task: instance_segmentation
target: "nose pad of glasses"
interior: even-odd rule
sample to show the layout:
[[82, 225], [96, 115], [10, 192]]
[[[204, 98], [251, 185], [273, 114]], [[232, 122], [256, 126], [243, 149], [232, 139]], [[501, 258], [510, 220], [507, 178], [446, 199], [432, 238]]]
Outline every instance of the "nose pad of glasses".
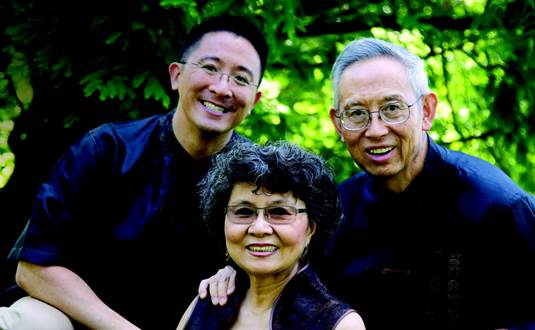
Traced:
[[249, 230], [255, 231], [259, 229], [257, 228], [271, 228], [268, 218], [268, 213], [264, 210], [266, 209], [257, 209], [257, 214], [255, 218], [251, 224], [250, 223]]
[[[225, 82], [230, 82], [230, 75], [227, 74], [222, 72], [219, 72], [217, 75], [218, 81], [225, 80], [227, 81]], [[226, 77], [226, 79], [223, 78]]]
[[268, 214], [266, 210], [264, 209], [258, 209], [257, 212], [255, 221], [258, 221], [259, 218], [262, 217], [262, 220], [267, 223], [268, 221]]
[[[230, 75], [224, 73], [220, 73], [216, 78], [214, 82], [213, 80], [211, 86], [213, 92], [221, 94], [223, 94], [227, 97], [231, 97], [230, 96], [232, 92], [232, 81]], [[222, 77], [225, 75], [226, 79]]]
[[368, 126], [372, 126], [371, 125], [374, 120], [374, 113], [375, 115], [375, 121], [380, 122], [384, 124], [386, 123], [383, 118], [380, 111], [371, 111], [369, 114], [369, 121]]
[[[366, 126], [368, 130], [368, 131], [372, 131], [376, 128], [384, 128], [387, 124], [383, 119], [379, 111], [373, 111], [369, 113], [369, 120]], [[375, 113], [375, 119], [374, 116], [373, 116]]]

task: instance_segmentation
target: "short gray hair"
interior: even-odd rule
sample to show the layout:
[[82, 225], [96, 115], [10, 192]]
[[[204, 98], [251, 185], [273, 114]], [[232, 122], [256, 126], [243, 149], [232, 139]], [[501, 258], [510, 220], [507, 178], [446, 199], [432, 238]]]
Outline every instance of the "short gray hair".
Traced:
[[379, 57], [390, 57], [399, 61], [406, 67], [408, 74], [408, 78], [416, 95], [421, 95], [429, 92], [428, 81], [427, 75], [424, 68], [424, 61], [420, 58], [401, 46], [395, 45], [385, 41], [373, 38], [361, 38], [353, 41], [346, 46], [335, 62], [332, 69], [332, 85], [334, 97], [333, 104], [336, 110], [339, 111], [339, 85], [342, 74], [351, 64], [364, 60]]

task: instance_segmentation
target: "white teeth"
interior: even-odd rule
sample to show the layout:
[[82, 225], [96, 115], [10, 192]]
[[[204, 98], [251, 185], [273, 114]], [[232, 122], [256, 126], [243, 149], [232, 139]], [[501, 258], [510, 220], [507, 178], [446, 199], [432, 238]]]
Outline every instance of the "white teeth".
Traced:
[[276, 247], [274, 246], [250, 246], [247, 248], [251, 251], [256, 252], [272, 252], [276, 250]]
[[374, 154], [383, 154], [388, 152], [395, 148], [393, 147], [387, 147], [385, 148], [370, 149], [369, 152], [369, 153]]
[[218, 106], [212, 103], [205, 101], [203, 103], [204, 107], [205, 106], [211, 110], [215, 112], [220, 112], [222, 113], [227, 111], [226, 108]]

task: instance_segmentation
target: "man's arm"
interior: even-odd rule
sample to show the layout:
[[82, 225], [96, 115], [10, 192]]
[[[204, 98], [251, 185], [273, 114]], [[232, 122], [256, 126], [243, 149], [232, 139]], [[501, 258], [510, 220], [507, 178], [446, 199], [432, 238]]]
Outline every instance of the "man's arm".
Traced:
[[203, 299], [209, 294], [213, 305], [219, 305], [223, 306], [227, 301], [227, 297], [234, 292], [235, 288], [236, 271], [230, 266], [226, 266], [225, 268], [221, 269], [214, 275], [207, 279], [201, 281], [198, 289], [199, 297]]
[[82, 278], [65, 267], [57, 266], [43, 266], [23, 261], [19, 261], [16, 273], [16, 283], [31, 296], [56, 307], [73, 319], [90, 328], [95, 329], [139, 329], [106, 305], [98, 297]]

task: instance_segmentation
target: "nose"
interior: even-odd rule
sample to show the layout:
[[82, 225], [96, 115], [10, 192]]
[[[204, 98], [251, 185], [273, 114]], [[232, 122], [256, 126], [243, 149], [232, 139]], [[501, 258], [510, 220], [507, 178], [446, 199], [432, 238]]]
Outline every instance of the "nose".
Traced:
[[374, 112], [370, 112], [369, 124], [365, 132], [365, 136], [370, 137], [378, 137], [386, 135], [388, 133], [388, 129], [380, 116], [379, 111], [372, 111]]
[[213, 93], [217, 95], [220, 95], [226, 98], [228, 98], [232, 96], [232, 91], [230, 79], [230, 75], [229, 75], [225, 73], [220, 73], [220, 74], [216, 76], [216, 77], [210, 85], [209, 90]]
[[273, 229], [269, 223], [267, 221], [266, 214], [264, 209], [260, 209], [259, 208], [257, 217], [249, 227], [248, 232], [253, 235], [261, 235], [259, 236], [271, 234], [273, 233]]
[[210, 91], [215, 94], [222, 95], [225, 97], [229, 97], [232, 96], [232, 84], [230, 80], [230, 75], [226, 73], [222, 72], [218, 73], [220, 74], [215, 75], [215, 76], [210, 85]]

